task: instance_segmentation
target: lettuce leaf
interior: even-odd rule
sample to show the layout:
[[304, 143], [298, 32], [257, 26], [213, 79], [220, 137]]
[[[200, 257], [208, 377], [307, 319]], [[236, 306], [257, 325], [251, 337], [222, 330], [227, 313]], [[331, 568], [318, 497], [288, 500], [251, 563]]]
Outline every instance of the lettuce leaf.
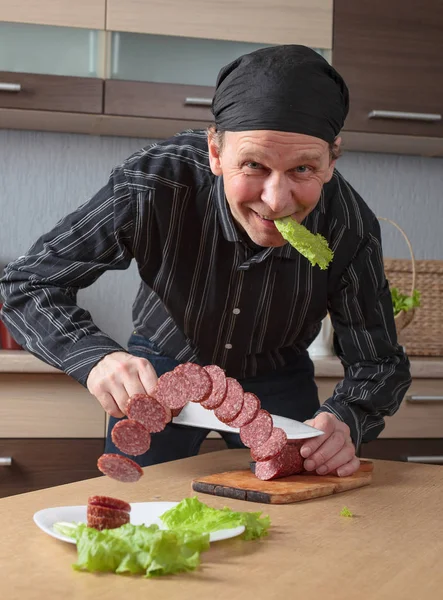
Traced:
[[211, 532], [223, 529], [228, 529], [243, 525], [245, 526], [245, 530], [241, 537], [246, 540], [250, 540], [262, 537], [267, 535], [270, 524], [269, 516], [261, 517], [262, 512], [236, 512], [226, 507], [222, 509], [216, 509], [201, 503], [196, 496], [192, 498], [185, 498], [176, 506], [163, 513], [160, 518], [165, 525], [171, 530], [178, 531], [182, 531], [191, 530], [197, 532]]
[[54, 524], [54, 529], [76, 540], [78, 555], [77, 562], [72, 566], [76, 570], [85, 570], [93, 572], [111, 571], [117, 573], [128, 573], [135, 574], [142, 573], [147, 577], [151, 577], [192, 570], [200, 564], [200, 553], [209, 548], [209, 534], [192, 531], [178, 531], [162, 530], [155, 524], [148, 526], [127, 524], [115, 529], [99, 531], [82, 523], [73, 526], [66, 523]]
[[308, 259], [314, 267], [317, 263], [321, 270], [326, 270], [333, 257], [333, 252], [329, 247], [326, 239], [320, 234], [313, 234], [305, 227], [290, 217], [275, 220], [274, 223], [284, 239], [290, 243], [295, 249]]

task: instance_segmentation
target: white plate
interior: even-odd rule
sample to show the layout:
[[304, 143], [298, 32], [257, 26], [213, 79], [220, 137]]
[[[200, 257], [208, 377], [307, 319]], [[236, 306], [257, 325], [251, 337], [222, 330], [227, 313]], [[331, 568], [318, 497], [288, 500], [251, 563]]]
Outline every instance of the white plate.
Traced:
[[[76, 541], [53, 530], [54, 523], [62, 521], [76, 523], [80, 522], [87, 523], [87, 506], [78, 506], [63, 506], [43, 509], [35, 513], [33, 518], [38, 527], [51, 536], [62, 541], [75, 544]], [[156, 524], [162, 529], [167, 529], [159, 517], [167, 510], [177, 505], [177, 502], [142, 502], [138, 503], [131, 503], [130, 523], [135, 525], [144, 524], [148, 526], [152, 524]], [[219, 530], [215, 532], [210, 532], [210, 542], [222, 540], [241, 535], [245, 529], [244, 525], [235, 528]]]

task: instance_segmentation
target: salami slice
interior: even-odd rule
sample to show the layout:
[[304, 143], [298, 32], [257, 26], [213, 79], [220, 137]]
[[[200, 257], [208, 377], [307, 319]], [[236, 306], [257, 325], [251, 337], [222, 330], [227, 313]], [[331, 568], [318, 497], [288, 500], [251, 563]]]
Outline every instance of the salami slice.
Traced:
[[205, 370], [211, 378], [212, 384], [212, 390], [210, 396], [205, 400], [201, 402], [202, 406], [207, 409], [213, 410], [221, 405], [225, 399], [227, 388], [226, 378], [224, 370], [216, 365], [209, 365], [204, 367]]
[[243, 406], [240, 413], [234, 420], [229, 423], [230, 426], [236, 428], [240, 428], [252, 422], [252, 421], [257, 415], [260, 409], [260, 401], [256, 395], [249, 392], [245, 392], [243, 398]]
[[151, 439], [150, 434], [142, 424], [136, 421], [129, 419], [124, 419], [116, 423], [112, 429], [111, 436], [113, 442], [120, 450], [126, 454], [134, 456], [140, 455], [149, 450]]
[[273, 458], [282, 452], [287, 442], [287, 436], [284, 430], [278, 427], [272, 429], [273, 430], [268, 440], [263, 444], [259, 446], [253, 446], [251, 449], [251, 456], [256, 461], [266, 461]]
[[163, 430], [172, 417], [170, 409], [162, 405], [154, 398], [146, 394], [136, 394], [129, 399], [126, 412], [129, 419], [139, 422], [151, 433], [159, 432]]
[[248, 424], [240, 428], [240, 437], [242, 442], [249, 448], [253, 447], [255, 448], [265, 443], [271, 435], [273, 427], [273, 421], [269, 412], [261, 408], [254, 419]]
[[226, 382], [227, 387], [226, 396], [223, 402], [219, 407], [215, 409], [214, 414], [221, 422], [229, 424], [240, 414], [243, 404], [243, 400], [244, 392], [242, 387], [238, 381], [233, 378], [227, 377]]
[[303, 459], [300, 454], [299, 449], [296, 444], [287, 444], [283, 449], [281, 453], [269, 460], [263, 461], [258, 461], [255, 466], [255, 473], [256, 477], [262, 480], [270, 480], [285, 477], [299, 473], [303, 470]]
[[105, 529], [114, 529], [126, 524], [130, 522], [128, 513], [125, 513], [126, 517], [118, 519], [119, 518], [111, 518], [92, 516], [87, 515], [87, 526], [101, 531]]
[[125, 501], [116, 498], [105, 496], [95, 495], [88, 498], [88, 506], [98, 506], [116, 509], [121, 511], [130, 512], [131, 508], [130, 504]]
[[105, 475], [109, 476], [109, 477], [118, 481], [128, 483], [137, 482], [143, 474], [142, 468], [132, 460], [126, 457], [116, 454], [111, 453], [107, 454], [104, 454], [99, 457], [97, 464], [98, 469]]
[[159, 377], [154, 395], [157, 400], [162, 404], [172, 409], [181, 409], [188, 401], [197, 402], [202, 402], [209, 397], [212, 389], [212, 382], [210, 377], [203, 367], [192, 363], [186, 363], [176, 367], [173, 371], [165, 373]]
[[129, 513], [126, 511], [110, 508], [102, 506], [92, 505], [87, 505], [87, 517], [97, 517], [104, 518], [112, 520], [112, 519], [125, 522], [129, 522]]

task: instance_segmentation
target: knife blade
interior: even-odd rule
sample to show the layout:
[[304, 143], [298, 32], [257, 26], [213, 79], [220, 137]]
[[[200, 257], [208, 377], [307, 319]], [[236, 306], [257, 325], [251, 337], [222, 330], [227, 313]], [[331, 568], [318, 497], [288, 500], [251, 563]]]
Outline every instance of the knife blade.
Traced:
[[[240, 432], [240, 428], [234, 428], [220, 421], [215, 415], [213, 410], [206, 409], [198, 403], [189, 402], [182, 410], [178, 416], [172, 418], [172, 422], [179, 425], [203, 428], [215, 431], [222, 431], [236, 433]], [[324, 432], [315, 428], [298, 421], [277, 415], [272, 414], [274, 426], [282, 428], [285, 432], [289, 440], [305, 439], [325, 434]]]

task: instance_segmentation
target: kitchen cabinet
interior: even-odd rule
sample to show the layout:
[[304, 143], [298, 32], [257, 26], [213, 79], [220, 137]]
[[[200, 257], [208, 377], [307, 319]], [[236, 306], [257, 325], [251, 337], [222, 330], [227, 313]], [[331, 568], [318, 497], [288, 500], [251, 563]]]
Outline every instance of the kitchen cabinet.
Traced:
[[105, 20], [106, 0], [77, 0], [73, 3], [72, 0], [15, 0], [11, 2], [4, 0], [0, 0], [0, 19], [5, 22], [26, 23], [60, 26], [99, 29], [103, 29], [105, 25]]
[[347, 82], [350, 92], [350, 111], [343, 130], [353, 134], [353, 141], [360, 139], [363, 145], [365, 139], [374, 141], [385, 139], [411, 140], [416, 139], [418, 144], [425, 139], [429, 140], [432, 148], [436, 149], [443, 139], [443, 66], [441, 60], [443, 49], [443, 4], [437, 0], [423, 0], [420, 4], [398, 0], [334, 0], [334, 30], [332, 62]]
[[85, 388], [66, 375], [33, 357], [26, 352], [0, 350], [0, 496], [11, 495], [100, 475], [96, 467], [97, 459], [104, 451], [105, 413], [99, 404]]

